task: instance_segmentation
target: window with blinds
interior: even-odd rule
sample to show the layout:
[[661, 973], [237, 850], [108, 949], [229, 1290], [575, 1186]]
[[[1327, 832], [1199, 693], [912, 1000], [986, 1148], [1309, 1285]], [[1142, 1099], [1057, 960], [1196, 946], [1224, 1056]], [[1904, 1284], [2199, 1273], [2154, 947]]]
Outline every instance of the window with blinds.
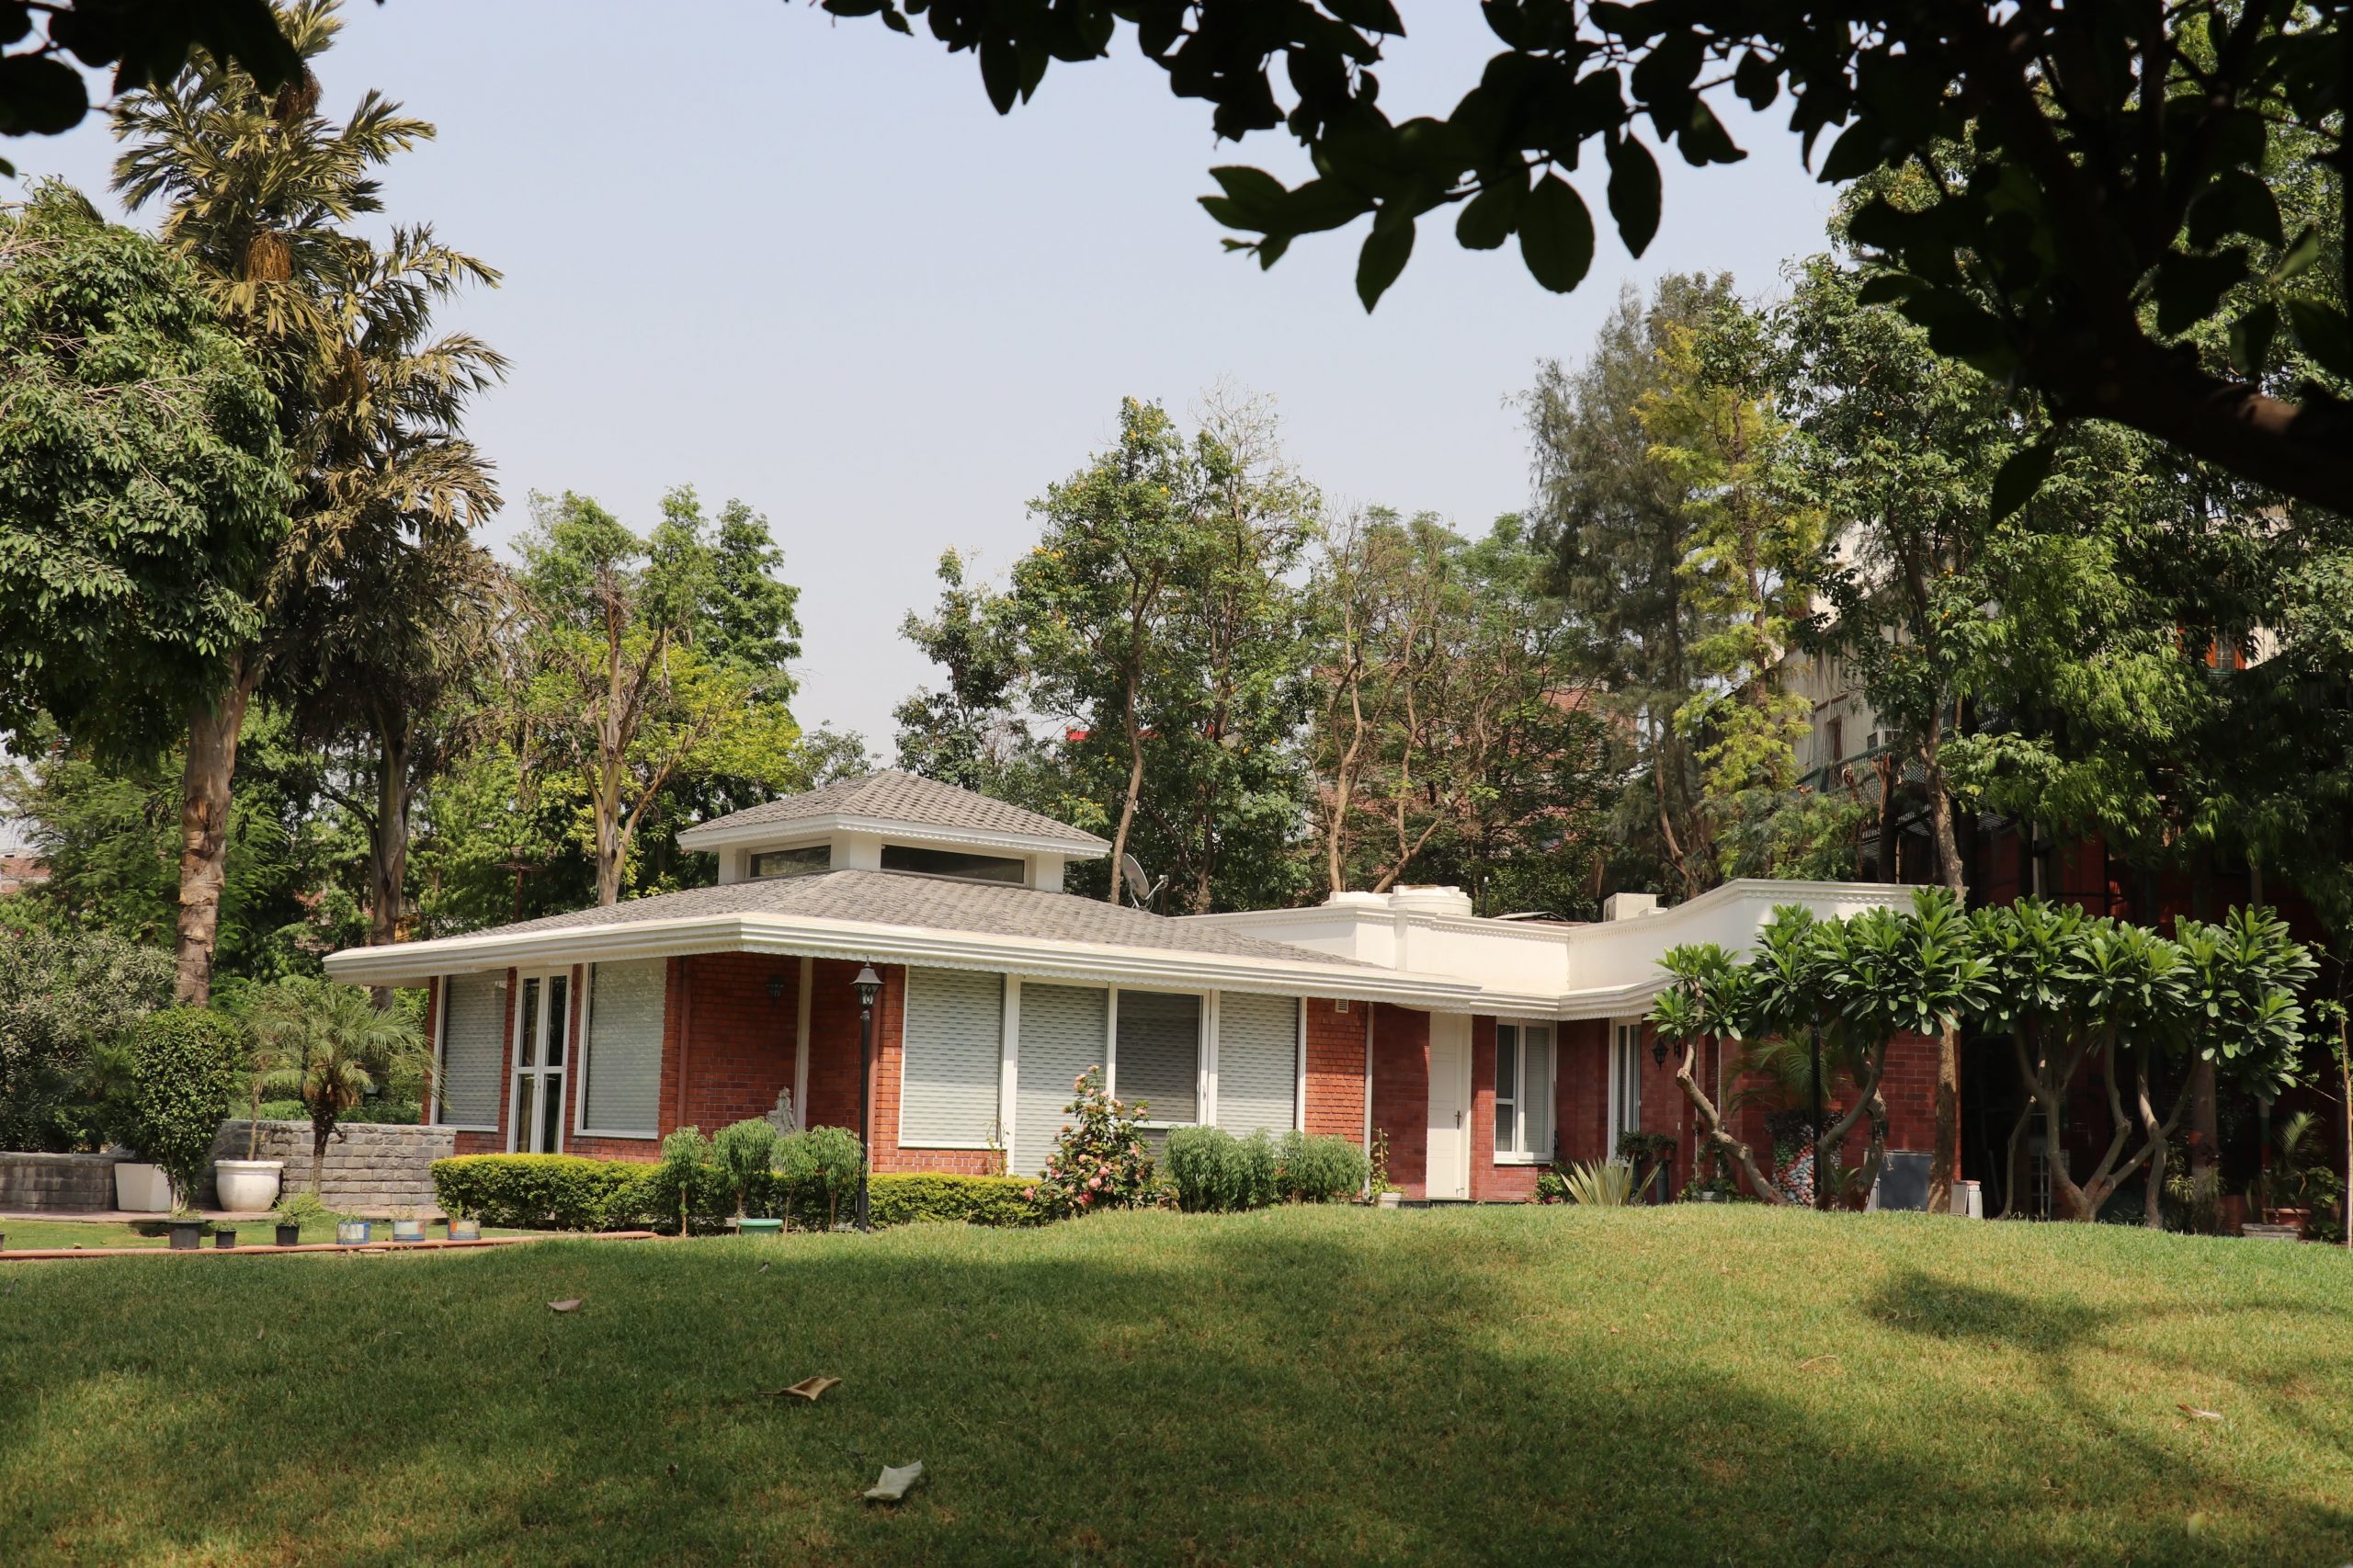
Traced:
[[1014, 1146], [1007, 1168], [1015, 1174], [1034, 1175], [1042, 1168], [1065, 1121], [1064, 1108], [1074, 1099], [1073, 1081], [1091, 1068], [1104, 1067], [1107, 1056], [1108, 992], [1098, 988], [1026, 983], [1021, 987]]
[[1554, 1059], [1552, 1027], [1542, 1023], [1504, 1023], [1496, 1027], [1495, 1090], [1495, 1153], [1499, 1162], [1550, 1160], [1553, 1150]]
[[1005, 982], [1001, 974], [912, 967], [908, 970], [903, 1036], [903, 1069], [899, 1142], [904, 1147], [987, 1148], [997, 1127]]
[[1199, 1120], [1199, 1087], [1203, 997], [1194, 994], [1121, 989], [1118, 994], [1114, 1087], [1118, 1098], [1127, 1102], [1146, 1101], [1143, 1119], [1151, 1123], [1188, 1123]]
[[[1262, 1129], [1279, 1134], [1294, 1128], [1299, 1063], [1299, 1006], [1297, 999], [1225, 993], [1219, 999], [1217, 1124], [1242, 1136]], [[1125, 1061], [1122, 1057], [1122, 1083], [1125, 1086]]]
[[442, 984], [441, 1059], [438, 1077], [440, 1101], [438, 1120], [443, 1125], [468, 1131], [497, 1131], [505, 1073], [505, 994], [494, 972], [447, 976]]
[[587, 1047], [581, 1066], [582, 1131], [609, 1136], [654, 1138], [659, 1133], [659, 1094], [665, 1015], [666, 965], [662, 960], [597, 964], [593, 968], [589, 999]]

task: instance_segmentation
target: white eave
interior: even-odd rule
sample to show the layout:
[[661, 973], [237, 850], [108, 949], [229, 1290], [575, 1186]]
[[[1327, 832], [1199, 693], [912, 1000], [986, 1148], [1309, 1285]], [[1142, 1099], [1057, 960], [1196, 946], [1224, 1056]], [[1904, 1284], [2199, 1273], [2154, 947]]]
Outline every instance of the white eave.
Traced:
[[691, 851], [710, 851], [751, 845], [767, 846], [801, 840], [824, 840], [836, 834], [855, 834], [882, 837], [897, 843], [975, 849], [995, 849], [1022, 854], [1051, 854], [1073, 859], [1097, 858], [1108, 850], [1099, 840], [979, 828], [962, 828], [890, 818], [842, 813], [747, 823], [713, 822], [687, 828], [676, 835], [679, 847]]
[[545, 928], [346, 949], [324, 960], [329, 978], [358, 985], [407, 985], [449, 973], [727, 952], [750, 952], [979, 970], [1051, 981], [1249, 992], [1385, 1002], [1440, 1012], [1492, 1012], [1497, 999], [1475, 984], [1453, 979], [1347, 963], [1244, 957], [1203, 951], [1072, 942], [820, 918], [753, 913]]

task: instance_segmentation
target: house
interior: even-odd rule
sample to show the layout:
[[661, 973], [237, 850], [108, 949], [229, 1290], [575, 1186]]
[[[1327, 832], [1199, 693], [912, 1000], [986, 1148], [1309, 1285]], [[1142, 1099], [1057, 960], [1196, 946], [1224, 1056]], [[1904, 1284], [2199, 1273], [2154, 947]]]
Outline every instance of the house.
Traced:
[[[858, 969], [870, 964], [882, 983], [872, 1014], [870, 1146], [877, 1171], [1036, 1172], [1052, 1147], [1076, 1076], [1099, 1066], [1120, 1098], [1146, 1100], [1152, 1130], [1192, 1123], [1386, 1139], [1391, 1176], [1414, 1199], [1524, 1199], [1544, 1163], [1604, 1156], [1627, 1127], [1677, 1134], [1689, 1155], [1688, 1114], [1639, 1023], [1660, 983], [1659, 958], [1674, 944], [1711, 940], [1744, 948], [1776, 903], [1802, 903], [1826, 916], [1888, 901], [1894, 889], [1838, 883], [1733, 882], [1671, 910], [1623, 894], [1597, 925], [1478, 916], [1452, 888], [1338, 894], [1319, 906], [1175, 919], [1063, 892], [1064, 866], [1107, 853], [1102, 839], [1004, 802], [901, 772], [878, 772], [713, 820], [680, 835], [682, 847], [716, 857], [717, 884], [446, 938], [341, 951], [326, 960], [331, 976], [358, 984], [427, 987], [439, 1088], [427, 1116], [454, 1129], [459, 1152], [556, 1152], [652, 1160], [666, 1132], [788, 1110], [805, 1125], [860, 1125]], [[1898, 1146], [1926, 1147], [1928, 1077], [1913, 1063], [1890, 1077]]]

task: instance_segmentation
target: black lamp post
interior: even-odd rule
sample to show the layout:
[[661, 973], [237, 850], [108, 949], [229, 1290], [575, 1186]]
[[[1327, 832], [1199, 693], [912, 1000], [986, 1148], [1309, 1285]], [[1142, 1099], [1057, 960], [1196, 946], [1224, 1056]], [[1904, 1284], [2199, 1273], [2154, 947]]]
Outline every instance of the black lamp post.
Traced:
[[859, 1131], [861, 1156], [854, 1218], [857, 1229], [862, 1233], [870, 1230], [869, 1173], [870, 1166], [870, 1093], [872, 1017], [874, 1005], [883, 986], [881, 979], [870, 963], [862, 965], [853, 983], [860, 1007], [860, 1097]]

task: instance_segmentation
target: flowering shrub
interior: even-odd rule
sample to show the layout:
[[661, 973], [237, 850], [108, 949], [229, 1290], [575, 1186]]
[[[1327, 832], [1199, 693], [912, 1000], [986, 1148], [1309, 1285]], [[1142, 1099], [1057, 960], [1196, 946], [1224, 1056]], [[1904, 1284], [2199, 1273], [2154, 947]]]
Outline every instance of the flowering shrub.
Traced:
[[1113, 1098], [1103, 1089], [1099, 1068], [1091, 1068], [1074, 1082], [1074, 1100], [1063, 1108], [1073, 1120], [1063, 1128], [1039, 1182], [1025, 1194], [1057, 1219], [1108, 1208], [1139, 1207], [1149, 1201], [1154, 1165], [1135, 1126], [1146, 1108], [1146, 1102], [1125, 1103]]

